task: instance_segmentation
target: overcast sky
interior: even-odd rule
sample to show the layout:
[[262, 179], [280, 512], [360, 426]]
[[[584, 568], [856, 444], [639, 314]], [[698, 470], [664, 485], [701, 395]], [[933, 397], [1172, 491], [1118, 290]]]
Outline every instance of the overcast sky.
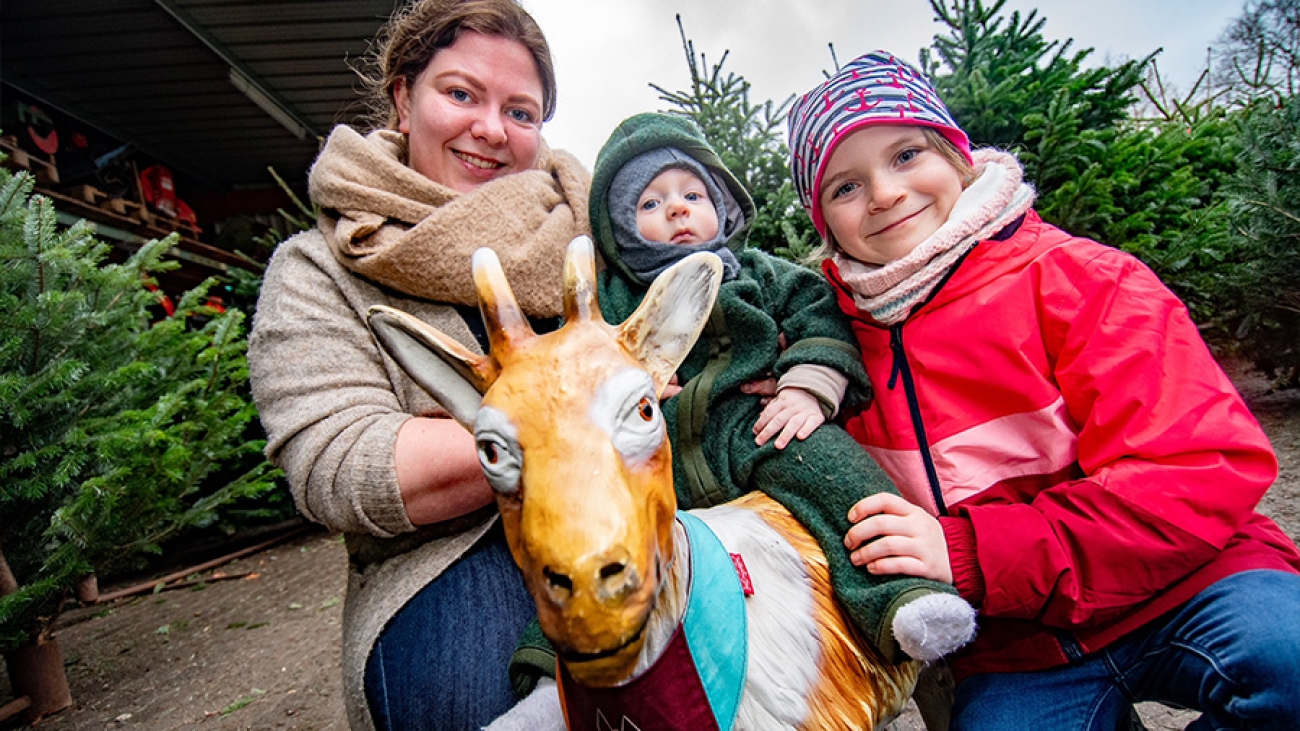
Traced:
[[[912, 63], [943, 27], [935, 21], [927, 0], [521, 0], [547, 35], [556, 62], [559, 90], [557, 115], [543, 129], [550, 145], [569, 150], [590, 167], [607, 136], [622, 119], [639, 112], [666, 109], [649, 82], [671, 90], [685, 89], [689, 75], [674, 16], [680, 12], [687, 35], [712, 65], [730, 50], [724, 69], [743, 76], [752, 84], [751, 102], [780, 101], [819, 82], [832, 65], [827, 43], [833, 43], [841, 63], [876, 48], [888, 49]], [[1186, 90], [1204, 67], [1207, 49], [1242, 8], [1239, 0], [1011, 0], [1003, 12], [1038, 10], [1048, 20], [1043, 32], [1048, 39], [1074, 38], [1074, 49], [1095, 48], [1091, 61], [1099, 65], [1139, 57], [1163, 47], [1158, 63], [1164, 77]]]

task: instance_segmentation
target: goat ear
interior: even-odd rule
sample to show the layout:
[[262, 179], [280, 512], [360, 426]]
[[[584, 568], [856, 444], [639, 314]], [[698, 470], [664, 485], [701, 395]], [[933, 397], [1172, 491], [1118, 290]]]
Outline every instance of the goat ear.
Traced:
[[408, 313], [389, 307], [377, 305], [369, 309], [367, 318], [370, 329], [382, 347], [407, 373], [413, 380], [431, 394], [460, 424], [472, 430], [482, 395], [497, 377], [497, 368], [489, 357], [475, 354], [453, 339]]
[[721, 281], [723, 270], [721, 260], [714, 253], [700, 252], [686, 257], [656, 278], [638, 308], [619, 328], [620, 341], [651, 375], [657, 391], [660, 395], [697, 340], [712, 311]]

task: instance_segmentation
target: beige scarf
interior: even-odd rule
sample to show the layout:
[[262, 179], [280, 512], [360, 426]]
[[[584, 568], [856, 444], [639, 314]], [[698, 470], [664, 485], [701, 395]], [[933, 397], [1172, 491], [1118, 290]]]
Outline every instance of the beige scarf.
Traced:
[[884, 265], [870, 265], [837, 251], [832, 257], [840, 271], [843, 281], [854, 291], [856, 304], [881, 324], [892, 325], [905, 319], [916, 305], [924, 301], [958, 261], [979, 242], [997, 233], [1032, 207], [1035, 196], [1033, 188], [1022, 181], [1023, 169], [1017, 159], [1009, 153], [985, 148], [973, 154], [978, 177], [960, 196], [946, 222], [907, 255]]
[[567, 152], [550, 150], [543, 144], [536, 168], [495, 179], [466, 194], [434, 182], [407, 166], [406, 136], [392, 130], [378, 130], [364, 137], [346, 125], [334, 129], [309, 175], [309, 195], [322, 209], [318, 225], [342, 265], [363, 277], [406, 294], [438, 302], [475, 306], [478, 302], [469, 259], [476, 248], [487, 247], [496, 251], [521, 307], [530, 315], [549, 318], [561, 314], [563, 257], [566, 246], [576, 236], [590, 233], [587, 215], [590, 174]]

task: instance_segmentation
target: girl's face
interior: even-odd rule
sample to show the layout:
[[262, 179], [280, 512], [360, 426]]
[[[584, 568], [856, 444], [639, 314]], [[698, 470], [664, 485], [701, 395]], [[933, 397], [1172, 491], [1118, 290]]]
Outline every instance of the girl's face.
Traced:
[[931, 146], [918, 125], [869, 125], [851, 133], [835, 147], [826, 165], [818, 193], [824, 222], [835, 243], [845, 254], [865, 263], [882, 265], [907, 255], [946, 222], [963, 188], [961, 174]]
[[533, 58], [525, 46], [515, 40], [464, 31], [453, 44], [437, 52], [428, 65], [411, 84], [399, 78], [394, 86], [394, 100], [399, 118], [399, 130], [408, 136], [410, 167], [436, 182], [461, 192], [468, 192], [489, 181], [516, 172], [533, 168], [540, 149], [542, 114], [542, 84]]

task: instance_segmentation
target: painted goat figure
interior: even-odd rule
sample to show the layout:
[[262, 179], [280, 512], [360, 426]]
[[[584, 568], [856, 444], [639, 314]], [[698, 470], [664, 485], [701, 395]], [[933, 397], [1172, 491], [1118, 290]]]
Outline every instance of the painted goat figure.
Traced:
[[[815, 542], [783, 507], [757, 492], [716, 508], [677, 514], [669, 449], [658, 398], [706, 323], [721, 280], [721, 262], [710, 253], [690, 256], [656, 280], [639, 309], [620, 326], [605, 323], [597, 303], [594, 258], [590, 241], [581, 237], [570, 245], [565, 265], [564, 326], [554, 333], [536, 335], [514, 299], [495, 255], [485, 249], [475, 254], [472, 267], [490, 340], [490, 356], [477, 355], [409, 315], [387, 308], [372, 309], [370, 326], [387, 351], [460, 422], [474, 431], [483, 468], [496, 495], [508, 543], [536, 603], [542, 631], [557, 650], [563, 710], [570, 728], [664, 728], [669, 721], [685, 728], [792, 729], [873, 729], [896, 716], [915, 686], [920, 664], [888, 665], [863, 641], [833, 600], [825, 560]], [[671, 702], [614, 696], [652, 693], [648, 676], [668, 677]], [[695, 661], [697, 671], [661, 670], [671, 656]], [[693, 721], [686, 717], [697, 710], [685, 698], [700, 700], [705, 712]], [[744, 566], [753, 591], [742, 593], [739, 566]]]

